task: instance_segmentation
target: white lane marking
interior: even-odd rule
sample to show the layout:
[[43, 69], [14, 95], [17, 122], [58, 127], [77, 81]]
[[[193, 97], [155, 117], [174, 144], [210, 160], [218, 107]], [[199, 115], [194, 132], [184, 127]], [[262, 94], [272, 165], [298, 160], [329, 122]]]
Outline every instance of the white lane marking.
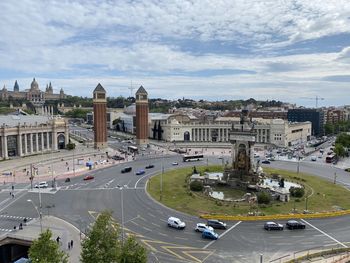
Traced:
[[327, 237], [331, 239], [345, 248], [348, 248], [348, 246], [347, 246], [343, 243], [334, 238], [320, 229], [315, 226], [314, 226], [310, 223], [303, 219], [300, 220], [302, 221], [310, 226], [321, 233]]
[[[237, 226], [243, 221], [240, 221], [238, 222], [234, 225], [219, 236], [219, 238], [221, 238]], [[214, 240], [212, 241], [203, 247], [202, 249], [206, 249], [216, 241]]]
[[[9, 201], [7, 204], [0, 208], [0, 212], [4, 210], [15, 202], [27, 193], [27, 192], [24, 191], [26, 190], [22, 190], [18, 193], [17, 194], [15, 198], [12, 198], [12, 201]], [[26, 188], [29, 189], [29, 186]]]
[[145, 174], [145, 175], [138, 179], [135, 184], [134, 188], [137, 188], [137, 186], [140, 180], [146, 177], [147, 176], [149, 176], [149, 174]]
[[152, 232], [152, 230], [146, 227], [141, 227], [147, 231]]
[[188, 240], [188, 238], [176, 237], [177, 236], [173, 237], [176, 239], [183, 240]]

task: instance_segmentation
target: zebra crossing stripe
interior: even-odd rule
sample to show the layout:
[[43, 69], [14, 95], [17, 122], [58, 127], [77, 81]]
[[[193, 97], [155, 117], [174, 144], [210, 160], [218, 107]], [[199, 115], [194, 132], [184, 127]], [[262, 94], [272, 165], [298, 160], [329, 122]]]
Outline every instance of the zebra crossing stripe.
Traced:
[[17, 219], [21, 219], [21, 220], [26, 218], [27, 220], [31, 220], [34, 218], [19, 216], [5, 215], [0, 215], [0, 218], [4, 218]]

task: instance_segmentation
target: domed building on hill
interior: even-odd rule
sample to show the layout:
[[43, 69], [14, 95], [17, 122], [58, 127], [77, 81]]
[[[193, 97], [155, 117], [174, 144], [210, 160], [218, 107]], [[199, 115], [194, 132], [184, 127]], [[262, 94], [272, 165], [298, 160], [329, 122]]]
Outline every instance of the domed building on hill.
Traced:
[[55, 94], [53, 91], [53, 88], [51, 82], [47, 85], [45, 91], [40, 90], [38, 82], [34, 78], [29, 89], [22, 91], [19, 90], [19, 86], [17, 80], [15, 82], [14, 86], [13, 91], [8, 90], [5, 86], [0, 91], [0, 99], [5, 101], [10, 99], [11, 98], [15, 100], [18, 99], [25, 99], [35, 104], [41, 104], [45, 103], [45, 100], [58, 100], [66, 98], [66, 96], [63, 90], [64, 89], [60, 89], [60, 92]]

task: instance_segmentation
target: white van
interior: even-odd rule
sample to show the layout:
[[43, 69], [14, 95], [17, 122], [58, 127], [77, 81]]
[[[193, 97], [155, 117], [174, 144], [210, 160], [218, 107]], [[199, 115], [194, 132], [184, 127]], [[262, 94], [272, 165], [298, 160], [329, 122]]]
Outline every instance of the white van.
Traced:
[[311, 161], [316, 161], [317, 159], [317, 157], [315, 156], [311, 156]]
[[179, 229], [184, 229], [186, 226], [185, 222], [182, 222], [179, 218], [171, 217], [169, 218], [168, 219], [168, 226], [171, 227]]

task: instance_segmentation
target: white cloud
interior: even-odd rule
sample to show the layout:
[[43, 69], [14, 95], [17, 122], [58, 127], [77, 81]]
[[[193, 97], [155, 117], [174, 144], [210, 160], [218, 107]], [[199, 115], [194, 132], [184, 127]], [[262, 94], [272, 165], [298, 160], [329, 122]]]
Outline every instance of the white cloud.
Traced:
[[[328, 93], [323, 78], [334, 75], [349, 75], [349, 48], [345, 48], [339, 53], [316, 52], [308, 54], [284, 55], [273, 53], [281, 47], [287, 47], [295, 43], [343, 33], [350, 33], [350, 2], [346, 0], [329, 1], [305, 0], [288, 1], [284, 0], [249, 1], [243, 0], [192, 0], [162, 1], [158, 0], [140, 1], [72, 1], [48, 0], [44, 1], [24, 0], [19, 1], [3, 0], [0, 4], [2, 12], [0, 27], [0, 69], [18, 71], [38, 75], [63, 74], [59, 79], [52, 78], [58, 85], [68, 89], [71, 93], [75, 93], [75, 87], [94, 87], [97, 77], [116, 88], [127, 86], [132, 75], [141, 83], [146, 83], [160, 96], [178, 96], [183, 90], [184, 96], [197, 96], [199, 87], [208, 96], [217, 94], [231, 96], [245, 96], [247, 90], [254, 96], [270, 97], [278, 96], [290, 99], [290, 88], [311, 97], [318, 90]], [[218, 41], [229, 46], [242, 46], [248, 50], [250, 55], [221, 53], [214, 49], [201, 52], [198, 45], [198, 52], [188, 52], [180, 42], [194, 40], [196, 44]], [[228, 76], [204, 77], [176, 77], [163, 75], [179, 72], [189, 72], [222, 69], [236, 69], [256, 72], [256, 74], [244, 74]], [[102, 71], [125, 72], [126, 77], [114, 78]], [[345, 83], [335, 83], [334, 87], [344, 91]], [[12, 85], [13, 77], [2, 79], [8, 85]], [[91, 73], [91, 78], [82, 76]], [[29, 79], [22, 79], [29, 85]], [[264, 51], [269, 50], [270, 55]]]

